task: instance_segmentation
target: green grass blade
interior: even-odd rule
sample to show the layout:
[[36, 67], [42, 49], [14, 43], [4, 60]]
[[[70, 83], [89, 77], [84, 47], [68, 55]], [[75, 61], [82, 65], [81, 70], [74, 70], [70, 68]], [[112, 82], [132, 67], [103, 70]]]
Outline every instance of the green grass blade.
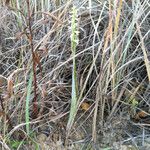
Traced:
[[30, 78], [28, 83], [27, 92], [26, 102], [25, 113], [26, 129], [28, 135], [29, 133], [29, 103], [32, 89], [33, 73], [32, 71], [30, 74]]

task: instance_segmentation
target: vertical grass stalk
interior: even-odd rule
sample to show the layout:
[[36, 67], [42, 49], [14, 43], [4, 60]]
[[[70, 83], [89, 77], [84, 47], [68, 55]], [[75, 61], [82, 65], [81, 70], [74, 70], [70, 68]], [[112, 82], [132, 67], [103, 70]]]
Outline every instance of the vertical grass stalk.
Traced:
[[77, 104], [78, 106], [77, 99], [77, 82], [76, 67], [76, 61], [75, 59], [76, 49], [78, 42], [78, 38], [77, 23], [76, 24], [77, 20], [77, 11], [75, 7], [73, 7], [72, 12], [71, 28], [71, 47], [73, 59], [73, 63], [72, 76], [72, 88], [71, 103], [70, 113], [68, 122], [67, 126], [68, 132], [71, 128], [71, 126], [72, 126], [76, 115], [77, 109]]

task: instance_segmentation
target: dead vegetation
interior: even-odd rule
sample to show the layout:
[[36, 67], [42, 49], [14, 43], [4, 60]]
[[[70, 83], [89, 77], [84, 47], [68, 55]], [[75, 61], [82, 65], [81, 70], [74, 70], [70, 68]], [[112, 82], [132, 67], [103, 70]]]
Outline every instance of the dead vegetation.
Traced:
[[[92, 0], [78, 1], [67, 1], [61, 2], [60, 0], [52, 1], [46, 0], [36, 1], [22, 0], [18, 1], [8, 0], [5, 2], [1, 0], [0, 13], [0, 84], [0, 149], [22, 150], [25, 149], [56, 150], [70, 149], [81, 150], [97, 150], [143, 149], [150, 148], [149, 142], [150, 134], [149, 128], [150, 118], [150, 111], [149, 86], [150, 76], [149, 53], [150, 47], [149, 43], [150, 31], [150, 3], [148, 0], [122, 1], [113, 1], [109, 0], [105, 1]], [[72, 9], [74, 5], [78, 15], [73, 15]]]

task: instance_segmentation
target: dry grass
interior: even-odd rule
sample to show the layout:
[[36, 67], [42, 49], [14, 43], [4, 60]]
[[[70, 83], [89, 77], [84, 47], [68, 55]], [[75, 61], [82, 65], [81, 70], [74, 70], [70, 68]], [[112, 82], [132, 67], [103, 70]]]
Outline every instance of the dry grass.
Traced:
[[[104, 1], [95, 0], [73, 1], [63, 1], [58, 0], [54, 1], [44, 0], [38, 1], [34, 0], [30, 1], [26, 0], [9, 0], [5, 2], [1, 0], [0, 13], [0, 68], [0, 145], [0, 149], [18, 149], [40, 149], [44, 150], [59, 149], [86, 149], [121, 149], [120, 146], [127, 144], [131, 144], [137, 149], [143, 146], [150, 135], [149, 128], [150, 119], [149, 115], [150, 111], [149, 86], [150, 75], [149, 62], [149, 55], [150, 45], [149, 41], [150, 33], [150, 2], [146, 0], [126, 1], [125, 0], [115, 1], [108, 0]], [[79, 41], [72, 50], [72, 41], [70, 37], [74, 33], [71, 10], [75, 4], [77, 11], [76, 25], [79, 32]], [[76, 96], [73, 102], [73, 93]], [[76, 89], [75, 93], [72, 90]]]

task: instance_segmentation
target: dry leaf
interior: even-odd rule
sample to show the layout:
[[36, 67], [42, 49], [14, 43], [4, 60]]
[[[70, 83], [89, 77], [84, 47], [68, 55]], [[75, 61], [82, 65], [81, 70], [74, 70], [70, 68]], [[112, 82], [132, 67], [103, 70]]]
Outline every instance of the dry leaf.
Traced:
[[81, 109], [85, 111], [86, 111], [90, 108], [90, 104], [86, 103], [88, 102], [83, 102], [81, 105]]
[[143, 112], [142, 110], [138, 112], [135, 117], [136, 120], [139, 120], [148, 116], [148, 115], [144, 110]]
[[12, 79], [8, 79], [7, 82], [7, 87], [8, 97], [10, 98], [13, 94], [13, 80]]
[[40, 64], [40, 58], [37, 53], [38, 52], [34, 52], [34, 60], [39, 66]]
[[19, 69], [16, 70], [12, 73], [10, 75], [7, 79], [7, 88], [8, 98], [10, 98], [13, 94], [13, 76], [18, 73], [25, 70], [26, 69], [21, 69], [23, 68]]

